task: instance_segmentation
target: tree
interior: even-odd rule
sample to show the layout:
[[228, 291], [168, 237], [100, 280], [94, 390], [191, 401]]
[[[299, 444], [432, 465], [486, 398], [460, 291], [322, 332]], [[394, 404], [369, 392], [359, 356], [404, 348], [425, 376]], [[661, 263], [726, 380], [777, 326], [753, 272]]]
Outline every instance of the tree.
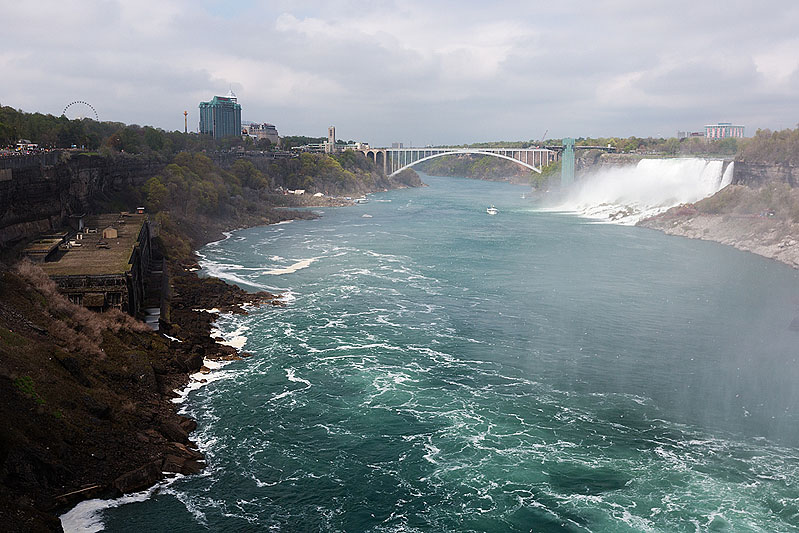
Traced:
[[146, 203], [147, 211], [155, 213], [161, 211], [166, 204], [169, 194], [167, 187], [162, 183], [159, 177], [153, 177], [145, 183]]

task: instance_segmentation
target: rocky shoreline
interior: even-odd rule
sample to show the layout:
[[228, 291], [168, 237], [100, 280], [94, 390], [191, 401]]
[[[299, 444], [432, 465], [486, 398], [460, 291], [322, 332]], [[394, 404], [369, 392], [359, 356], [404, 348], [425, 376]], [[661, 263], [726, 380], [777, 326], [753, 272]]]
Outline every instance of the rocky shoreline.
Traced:
[[[177, 413], [176, 391], [185, 388], [192, 374], [203, 371], [205, 360], [235, 360], [247, 355], [210, 337], [216, 312], [244, 313], [248, 305], [282, 305], [275, 295], [266, 292], [250, 293], [216, 278], [200, 278], [187, 264], [171, 263], [171, 289], [168, 315], [159, 334], [121, 313], [95, 314], [66, 300], [41, 270], [25, 262], [13, 269], [0, 265], [0, 396], [0, 414], [4, 422], [0, 429], [0, 527], [4, 531], [63, 531], [58, 516], [85, 499], [108, 499], [149, 488], [171, 473], [194, 474], [204, 468], [204, 458], [189, 437], [197, 423]], [[210, 242], [230, 227], [205, 227], [202, 236], [193, 242], [198, 246]], [[278, 220], [293, 218], [291, 212], [283, 212]]]
[[799, 192], [789, 188], [771, 186], [755, 189], [741, 185], [731, 185], [713, 196], [696, 203], [674, 207], [659, 215], [641, 221], [636, 225], [661, 231], [669, 235], [712, 241], [727, 245], [787, 264], [793, 268], [799, 268], [799, 223], [793, 221], [796, 215], [791, 207], [799, 198]]
[[774, 221], [755, 215], [734, 217], [730, 215], [698, 215], [679, 220], [655, 217], [639, 222], [639, 226], [655, 229], [671, 235], [716, 242], [784, 263], [794, 268], [799, 268], [799, 224], [787, 223], [783, 221]]
[[[119, 339], [120, 354], [108, 354], [110, 368], [96, 372], [89, 362], [76, 358], [73, 367], [59, 358], [62, 366], [73, 370], [59, 386], [74, 395], [75, 380], [93, 390], [116, 387], [116, 382], [109, 383], [109, 374], [122, 381], [139, 381], [142, 385], [122, 391], [102, 391], [107, 401], [89, 409], [81, 405], [66, 415], [71, 419], [87, 422], [75, 438], [40, 434], [38, 443], [20, 442], [18, 447], [36, 448], [35, 457], [21, 457], [17, 465], [7, 459], [0, 474], [7, 482], [0, 486], [0, 526], [5, 531], [63, 531], [58, 517], [82, 501], [96, 498], [111, 499], [152, 487], [173, 473], [188, 475], [200, 472], [205, 466], [204, 457], [189, 437], [197, 422], [178, 414], [177, 391], [185, 389], [194, 374], [211, 372], [205, 362], [238, 360], [251, 355], [223, 343], [223, 338], [212, 338], [213, 324], [220, 313], [246, 313], [249, 306], [284, 305], [279, 296], [264, 291], [252, 293], [213, 277], [198, 277], [198, 263], [185, 260], [170, 263], [169, 313], [163, 318], [161, 332], [135, 331]], [[199, 225], [186, 233], [194, 249], [224, 238], [227, 232], [238, 228], [275, 223], [286, 220], [316, 218], [312, 211], [295, 211], [291, 207], [327, 207], [349, 205], [354, 202], [341, 199], [308, 197], [289, 203], [288, 209], [274, 209], [268, 218], [256, 217], [234, 227], [219, 222]], [[46, 470], [69, 470], [58, 480], [48, 479], [48, 472], [36, 472], [21, 482], [7, 483], [15, 475], [7, 470], [35, 470], [41, 466]], [[21, 371], [10, 371], [0, 363], [0, 389], [5, 384], [12, 388]], [[4, 305], [0, 303], [0, 337], [11, 324], [3, 320]], [[98, 431], [93, 426], [98, 416], [108, 431]], [[6, 409], [0, 411], [13, 424], [14, 415]], [[63, 454], [63, 442], [71, 439], [69, 453]], [[4, 279], [0, 278], [0, 294], [8, 289]], [[30, 301], [21, 302], [17, 309], [31, 308]], [[130, 365], [133, 350], [138, 351], [136, 364]], [[51, 420], [36, 420], [41, 426], [51, 425]], [[49, 345], [43, 350], [52, 351], [59, 349]], [[43, 323], [46, 317], [37, 317], [35, 321]], [[69, 308], [69, 312], [91, 312]], [[95, 445], [87, 445], [88, 439], [94, 439]], [[13, 396], [12, 390], [0, 391]], [[29, 428], [22, 433], [36, 433]], [[23, 292], [20, 286], [10, 289]]]

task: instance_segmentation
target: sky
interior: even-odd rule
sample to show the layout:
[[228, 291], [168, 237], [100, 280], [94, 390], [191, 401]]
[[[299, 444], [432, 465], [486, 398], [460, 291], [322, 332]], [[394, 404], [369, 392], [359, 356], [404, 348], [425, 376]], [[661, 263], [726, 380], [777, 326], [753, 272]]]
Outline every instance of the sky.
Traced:
[[722, 121], [745, 125], [748, 136], [759, 128], [794, 128], [799, 122], [799, 3], [795, 0], [726, 1], [676, 0], [653, 2], [618, 0], [521, 1], [419, 0], [336, 1], [94, 0], [0, 1], [3, 29], [0, 33], [0, 104], [27, 111], [60, 115], [67, 104], [78, 99], [91, 103], [102, 119], [182, 131], [187, 110], [190, 131], [198, 129], [198, 103], [234, 90], [242, 107], [242, 120], [274, 123], [281, 135], [325, 136], [329, 125], [335, 125], [339, 139], [362, 141], [381, 147], [396, 142], [417, 146], [566, 137], [631, 136], [671, 137], [679, 130], [700, 131], [705, 125]]

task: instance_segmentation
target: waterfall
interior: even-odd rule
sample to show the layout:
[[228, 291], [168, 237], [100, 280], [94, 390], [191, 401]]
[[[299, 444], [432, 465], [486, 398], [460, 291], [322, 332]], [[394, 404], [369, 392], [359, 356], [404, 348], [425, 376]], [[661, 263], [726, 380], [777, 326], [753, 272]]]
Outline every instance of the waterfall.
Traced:
[[574, 212], [584, 216], [622, 224], [633, 224], [642, 219], [659, 213], [679, 204], [696, 202], [715, 193], [732, 180], [733, 164], [729, 164], [722, 176], [723, 161], [717, 160], [708, 160], [697, 158], [682, 158], [678, 159], [643, 159], [634, 166], [608, 168], [600, 170], [583, 177], [553, 209]]
[[734, 173], [734, 162], [730, 162], [730, 163], [725, 170], [721, 179], [721, 184], [720, 182], [719, 190], [725, 187], [731, 183]]

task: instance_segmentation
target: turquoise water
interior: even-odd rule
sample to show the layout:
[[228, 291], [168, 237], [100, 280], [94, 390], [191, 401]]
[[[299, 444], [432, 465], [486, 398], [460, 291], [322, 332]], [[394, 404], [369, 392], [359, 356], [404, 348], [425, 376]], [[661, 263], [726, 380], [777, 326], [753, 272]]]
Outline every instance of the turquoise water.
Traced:
[[[225, 366], [208, 385], [189, 394], [183, 410], [200, 423], [196, 434], [210, 465], [201, 475], [175, 480], [144, 501], [108, 509], [101, 515], [108, 531], [533, 531], [537, 532], [728, 531], [799, 531], [798, 333], [788, 329], [799, 302], [797, 273], [783, 265], [712, 243], [670, 237], [644, 229], [592, 223], [571, 215], [541, 211], [513, 185], [423, 176], [430, 187], [373, 195], [367, 205], [325, 210], [322, 219], [243, 230], [202, 250], [206, 272], [238, 281], [244, 288], [287, 291], [285, 308], [261, 308], [244, 317], [222, 317], [218, 325], [228, 337], [243, 336], [252, 358]], [[496, 217], [485, 214], [489, 203], [501, 210]]]

